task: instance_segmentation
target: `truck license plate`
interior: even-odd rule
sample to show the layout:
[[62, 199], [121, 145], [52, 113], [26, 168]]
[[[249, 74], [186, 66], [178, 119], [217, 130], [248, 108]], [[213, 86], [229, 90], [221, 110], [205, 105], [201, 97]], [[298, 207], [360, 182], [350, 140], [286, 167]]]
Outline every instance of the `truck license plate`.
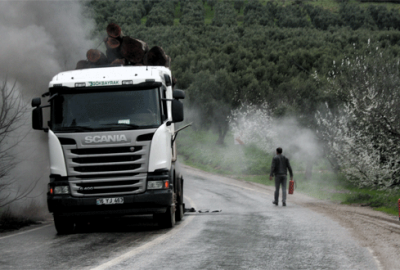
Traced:
[[115, 198], [101, 198], [96, 200], [96, 205], [102, 205], [119, 204], [123, 204], [124, 202], [124, 198], [122, 197], [119, 197]]

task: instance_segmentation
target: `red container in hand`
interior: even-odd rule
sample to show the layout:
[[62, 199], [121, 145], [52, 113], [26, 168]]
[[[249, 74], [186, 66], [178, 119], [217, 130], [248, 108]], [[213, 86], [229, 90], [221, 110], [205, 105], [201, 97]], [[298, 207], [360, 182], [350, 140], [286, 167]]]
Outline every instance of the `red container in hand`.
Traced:
[[289, 194], [293, 194], [294, 192], [294, 182], [295, 181], [291, 180], [289, 182]]
[[400, 219], [400, 198], [398, 201], [399, 215], [399, 221]]

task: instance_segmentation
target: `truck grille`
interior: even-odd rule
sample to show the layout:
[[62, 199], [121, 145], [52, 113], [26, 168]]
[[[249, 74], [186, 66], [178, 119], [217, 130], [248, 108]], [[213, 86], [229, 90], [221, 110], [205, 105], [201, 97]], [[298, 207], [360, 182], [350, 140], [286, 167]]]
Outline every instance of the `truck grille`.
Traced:
[[133, 164], [131, 165], [115, 165], [111, 166], [107, 165], [99, 166], [88, 166], [78, 167], [74, 168], [75, 171], [80, 172], [99, 172], [118, 171], [125, 171], [134, 170], [141, 167], [141, 165], [139, 164]]
[[78, 149], [76, 144], [63, 144], [62, 146], [65, 156], [71, 191], [71, 194], [76, 197], [103, 196], [111, 196], [118, 195], [135, 194], [144, 192], [146, 184], [150, 141], [136, 141], [137, 145], [116, 147], [117, 146], [97, 145], [93, 146], [83, 145]]

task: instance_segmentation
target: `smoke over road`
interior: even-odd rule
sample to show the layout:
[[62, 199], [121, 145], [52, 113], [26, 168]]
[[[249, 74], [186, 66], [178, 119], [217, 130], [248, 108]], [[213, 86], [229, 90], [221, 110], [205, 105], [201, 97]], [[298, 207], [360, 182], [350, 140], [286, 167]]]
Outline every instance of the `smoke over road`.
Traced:
[[277, 118], [273, 116], [268, 104], [266, 103], [259, 106], [251, 105], [244, 105], [238, 109], [233, 111], [230, 120], [230, 127], [234, 135], [236, 141], [245, 144], [254, 144], [260, 149], [274, 156], [276, 147], [282, 147], [285, 156], [295, 160], [303, 169], [307, 166], [312, 166], [322, 155], [322, 148], [317, 139], [313, 130], [301, 126], [294, 117]]
[[17, 147], [13, 148], [11, 154], [18, 165], [11, 173], [10, 179], [15, 179], [16, 184], [9, 192], [13, 193], [18, 188], [23, 189], [27, 187], [33, 182], [40, 179], [34, 191], [30, 197], [35, 197], [39, 204], [44, 201], [44, 195], [48, 178], [48, 152], [46, 144], [46, 133], [31, 130], [30, 115], [30, 99], [47, 91], [48, 83], [55, 74], [64, 70], [73, 69], [78, 60], [84, 58], [86, 51], [94, 45], [89, 36], [93, 27], [93, 23], [83, 15], [84, 10], [80, 2], [74, 1], [0, 1], [0, 35], [2, 39], [0, 49], [0, 81], [6, 82], [10, 88], [15, 84], [15, 89], [23, 98], [27, 106], [27, 112], [22, 128], [18, 129], [17, 133], [11, 134], [12, 139], [7, 141], [22, 139]]

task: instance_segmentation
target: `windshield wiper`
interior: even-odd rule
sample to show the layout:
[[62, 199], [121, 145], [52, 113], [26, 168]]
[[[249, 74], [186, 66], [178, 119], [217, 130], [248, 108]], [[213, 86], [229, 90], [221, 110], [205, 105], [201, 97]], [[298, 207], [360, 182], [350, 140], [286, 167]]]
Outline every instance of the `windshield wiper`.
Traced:
[[94, 129], [90, 127], [84, 126], [69, 126], [67, 127], [62, 127], [60, 131], [93, 131]]
[[102, 124], [108, 126], [113, 126], [110, 128], [116, 128], [121, 129], [119, 128], [126, 129], [136, 129], [140, 127], [139, 125], [131, 124], [121, 123], [115, 124], [109, 123], [111, 124]]

